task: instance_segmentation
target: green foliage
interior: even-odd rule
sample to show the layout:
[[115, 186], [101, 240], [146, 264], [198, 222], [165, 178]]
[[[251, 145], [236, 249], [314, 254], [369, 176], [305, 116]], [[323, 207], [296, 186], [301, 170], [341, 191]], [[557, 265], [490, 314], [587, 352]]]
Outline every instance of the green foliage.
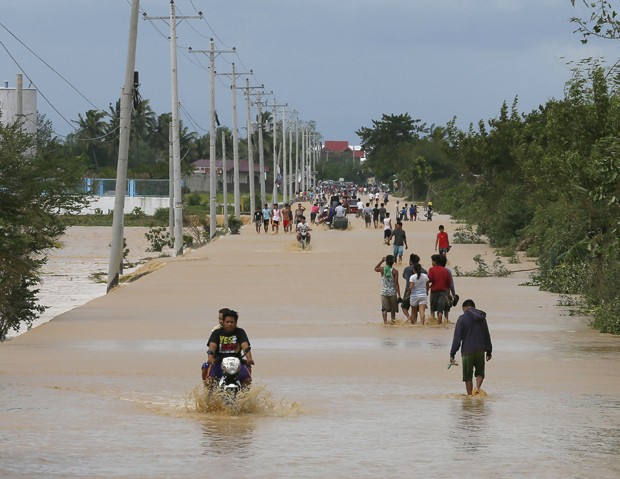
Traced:
[[474, 277], [505, 277], [513, 274], [503, 264], [500, 258], [496, 257], [491, 267], [488, 265], [481, 255], [476, 255], [473, 259], [477, 266], [476, 270], [465, 272], [460, 270], [458, 266], [453, 267], [456, 276]]
[[[446, 182], [441, 184], [442, 192], [435, 205], [456, 217], [478, 225], [478, 232], [487, 235], [492, 245], [508, 250], [524, 250], [538, 258], [539, 270], [534, 282], [543, 289], [563, 294], [581, 295], [587, 311], [594, 315], [594, 326], [606, 331], [617, 331], [615, 318], [620, 314], [616, 300], [620, 286], [620, 271], [615, 265], [620, 264], [620, 141], [617, 134], [620, 129], [620, 86], [617, 66], [606, 70], [595, 60], [580, 64], [566, 88], [566, 97], [562, 100], [552, 100], [535, 111], [522, 115], [516, 114], [516, 102], [510, 112], [504, 103], [498, 117], [458, 135], [453, 129], [445, 137], [449, 157], [464, 166], [462, 180], [457, 185]], [[476, 274], [482, 274], [485, 265], [480, 264]]]
[[372, 120], [373, 128], [362, 127], [355, 133], [360, 137], [362, 149], [367, 153], [367, 160], [364, 166], [381, 181], [387, 182], [392, 180], [395, 173], [402, 170], [403, 165], [415, 157], [411, 149], [406, 147], [420, 138], [420, 134], [429, 132], [425, 124], [421, 124], [421, 120], [413, 120], [409, 114], [393, 115], [383, 114], [381, 120]]
[[240, 230], [243, 225], [243, 221], [239, 218], [238, 218], [233, 215], [229, 215], [228, 220], [228, 226], [231, 234], [235, 235], [240, 234]]
[[[61, 215], [59, 219], [65, 227], [72, 226], [112, 226], [113, 220], [113, 213], [105, 214], [97, 213], [90, 215]], [[136, 215], [132, 213], [124, 215], [124, 227], [148, 227], [163, 226], [168, 224], [168, 217], [164, 220], [151, 216], [140, 214]]]
[[173, 243], [167, 228], [163, 227], [156, 227], [150, 229], [145, 235], [151, 246], [147, 251], [159, 252], [163, 251], [164, 247], [173, 247]]
[[130, 214], [134, 217], [137, 218], [142, 218], [146, 216], [146, 213], [139, 207], [134, 207], [134, 208]]
[[[620, 39], [620, 10], [616, 11], [612, 4], [613, 2], [605, 0], [582, 0], [583, 5], [587, 8], [591, 10], [589, 18], [584, 19], [577, 17], [570, 18], [572, 22], [578, 25], [577, 31], [582, 34], [582, 43], [586, 44], [591, 36], [594, 37], [608, 39]], [[570, 0], [574, 7], [577, 0]]]
[[199, 206], [202, 204], [202, 200], [200, 194], [194, 192], [189, 194], [185, 196], [185, 201], [188, 206]]
[[322, 153], [321, 157], [317, 163], [317, 180], [344, 178], [347, 181], [352, 181], [358, 183], [363, 182], [362, 169], [359, 160], [353, 157], [351, 152], [345, 152], [341, 153], [329, 152], [330, 154]]
[[157, 208], [153, 216], [154, 219], [165, 224], [169, 222], [169, 218], [170, 210], [169, 208]]
[[45, 252], [57, 245], [57, 240], [63, 233], [66, 226], [58, 215], [59, 210], [71, 214], [80, 210], [86, 203], [85, 196], [71, 192], [78, 191], [83, 167], [80, 161], [65, 158], [57, 141], [43, 135], [34, 136], [23, 133], [18, 124], [0, 125], [0, 285], [0, 340], [4, 340], [9, 330], [17, 331], [22, 326], [30, 327], [35, 319], [44, 311], [45, 307], [37, 304], [36, 295], [38, 291], [36, 287], [40, 282], [40, 270], [46, 261]]

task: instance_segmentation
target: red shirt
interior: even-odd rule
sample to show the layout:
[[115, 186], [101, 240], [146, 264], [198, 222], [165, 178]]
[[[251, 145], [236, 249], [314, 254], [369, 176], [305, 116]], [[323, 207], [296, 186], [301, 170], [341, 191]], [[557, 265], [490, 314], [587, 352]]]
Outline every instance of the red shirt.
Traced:
[[443, 249], [447, 249], [449, 245], [448, 234], [444, 231], [445, 232], [440, 232], [437, 234], [438, 244], [438, 248]]
[[450, 289], [450, 275], [448, 271], [445, 267], [441, 266], [434, 266], [429, 269], [428, 274], [430, 284], [431, 282], [430, 291], [433, 292], [444, 291]]

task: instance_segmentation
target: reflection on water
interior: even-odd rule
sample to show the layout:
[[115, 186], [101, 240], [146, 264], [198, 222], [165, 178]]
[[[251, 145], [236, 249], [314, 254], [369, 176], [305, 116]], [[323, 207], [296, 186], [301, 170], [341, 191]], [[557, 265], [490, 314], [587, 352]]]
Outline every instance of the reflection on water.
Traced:
[[489, 436], [488, 429], [488, 419], [491, 412], [490, 406], [487, 402], [486, 398], [467, 396], [465, 394], [459, 404], [455, 406], [453, 421], [455, 431], [453, 436], [456, 449], [465, 453], [476, 453], [488, 447]]
[[211, 416], [203, 421], [202, 425], [203, 435], [202, 443], [204, 450], [204, 455], [211, 456], [216, 456], [233, 457], [240, 460], [248, 458], [252, 453], [253, 435], [255, 427], [254, 420], [251, 416], [239, 417], [233, 417]]

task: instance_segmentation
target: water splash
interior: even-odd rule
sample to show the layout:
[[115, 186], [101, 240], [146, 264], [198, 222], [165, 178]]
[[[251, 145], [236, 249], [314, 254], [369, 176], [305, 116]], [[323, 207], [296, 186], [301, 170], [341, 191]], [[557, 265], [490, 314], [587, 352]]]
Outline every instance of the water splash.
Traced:
[[272, 394], [264, 385], [252, 385], [252, 387], [239, 392], [233, 400], [225, 393], [219, 390], [212, 390], [202, 387], [197, 387], [186, 396], [186, 408], [187, 412], [218, 414], [232, 416], [244, 416], [248, 415], [259, 416], [279, 417], [299, 414], [301, 410], [300, 404], [295, 402], [288, 402], [284, 399], [278, 401], [274, 399]]

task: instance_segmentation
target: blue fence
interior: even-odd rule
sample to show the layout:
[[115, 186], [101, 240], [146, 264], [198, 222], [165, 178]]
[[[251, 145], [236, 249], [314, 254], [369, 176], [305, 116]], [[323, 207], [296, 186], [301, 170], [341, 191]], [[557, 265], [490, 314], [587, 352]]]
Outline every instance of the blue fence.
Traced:
[[[141, 196], [150, 197], [165, 197], [169, 196], [169, 180], [165, 179], [161, 180], [147, 179], [126, 179], [125, 191], [127, 197], [137, 197]], [[114, 196], [116, 187], [116, 179], [85, 178], [84, 183], [84, 191], [95, 196]]]

